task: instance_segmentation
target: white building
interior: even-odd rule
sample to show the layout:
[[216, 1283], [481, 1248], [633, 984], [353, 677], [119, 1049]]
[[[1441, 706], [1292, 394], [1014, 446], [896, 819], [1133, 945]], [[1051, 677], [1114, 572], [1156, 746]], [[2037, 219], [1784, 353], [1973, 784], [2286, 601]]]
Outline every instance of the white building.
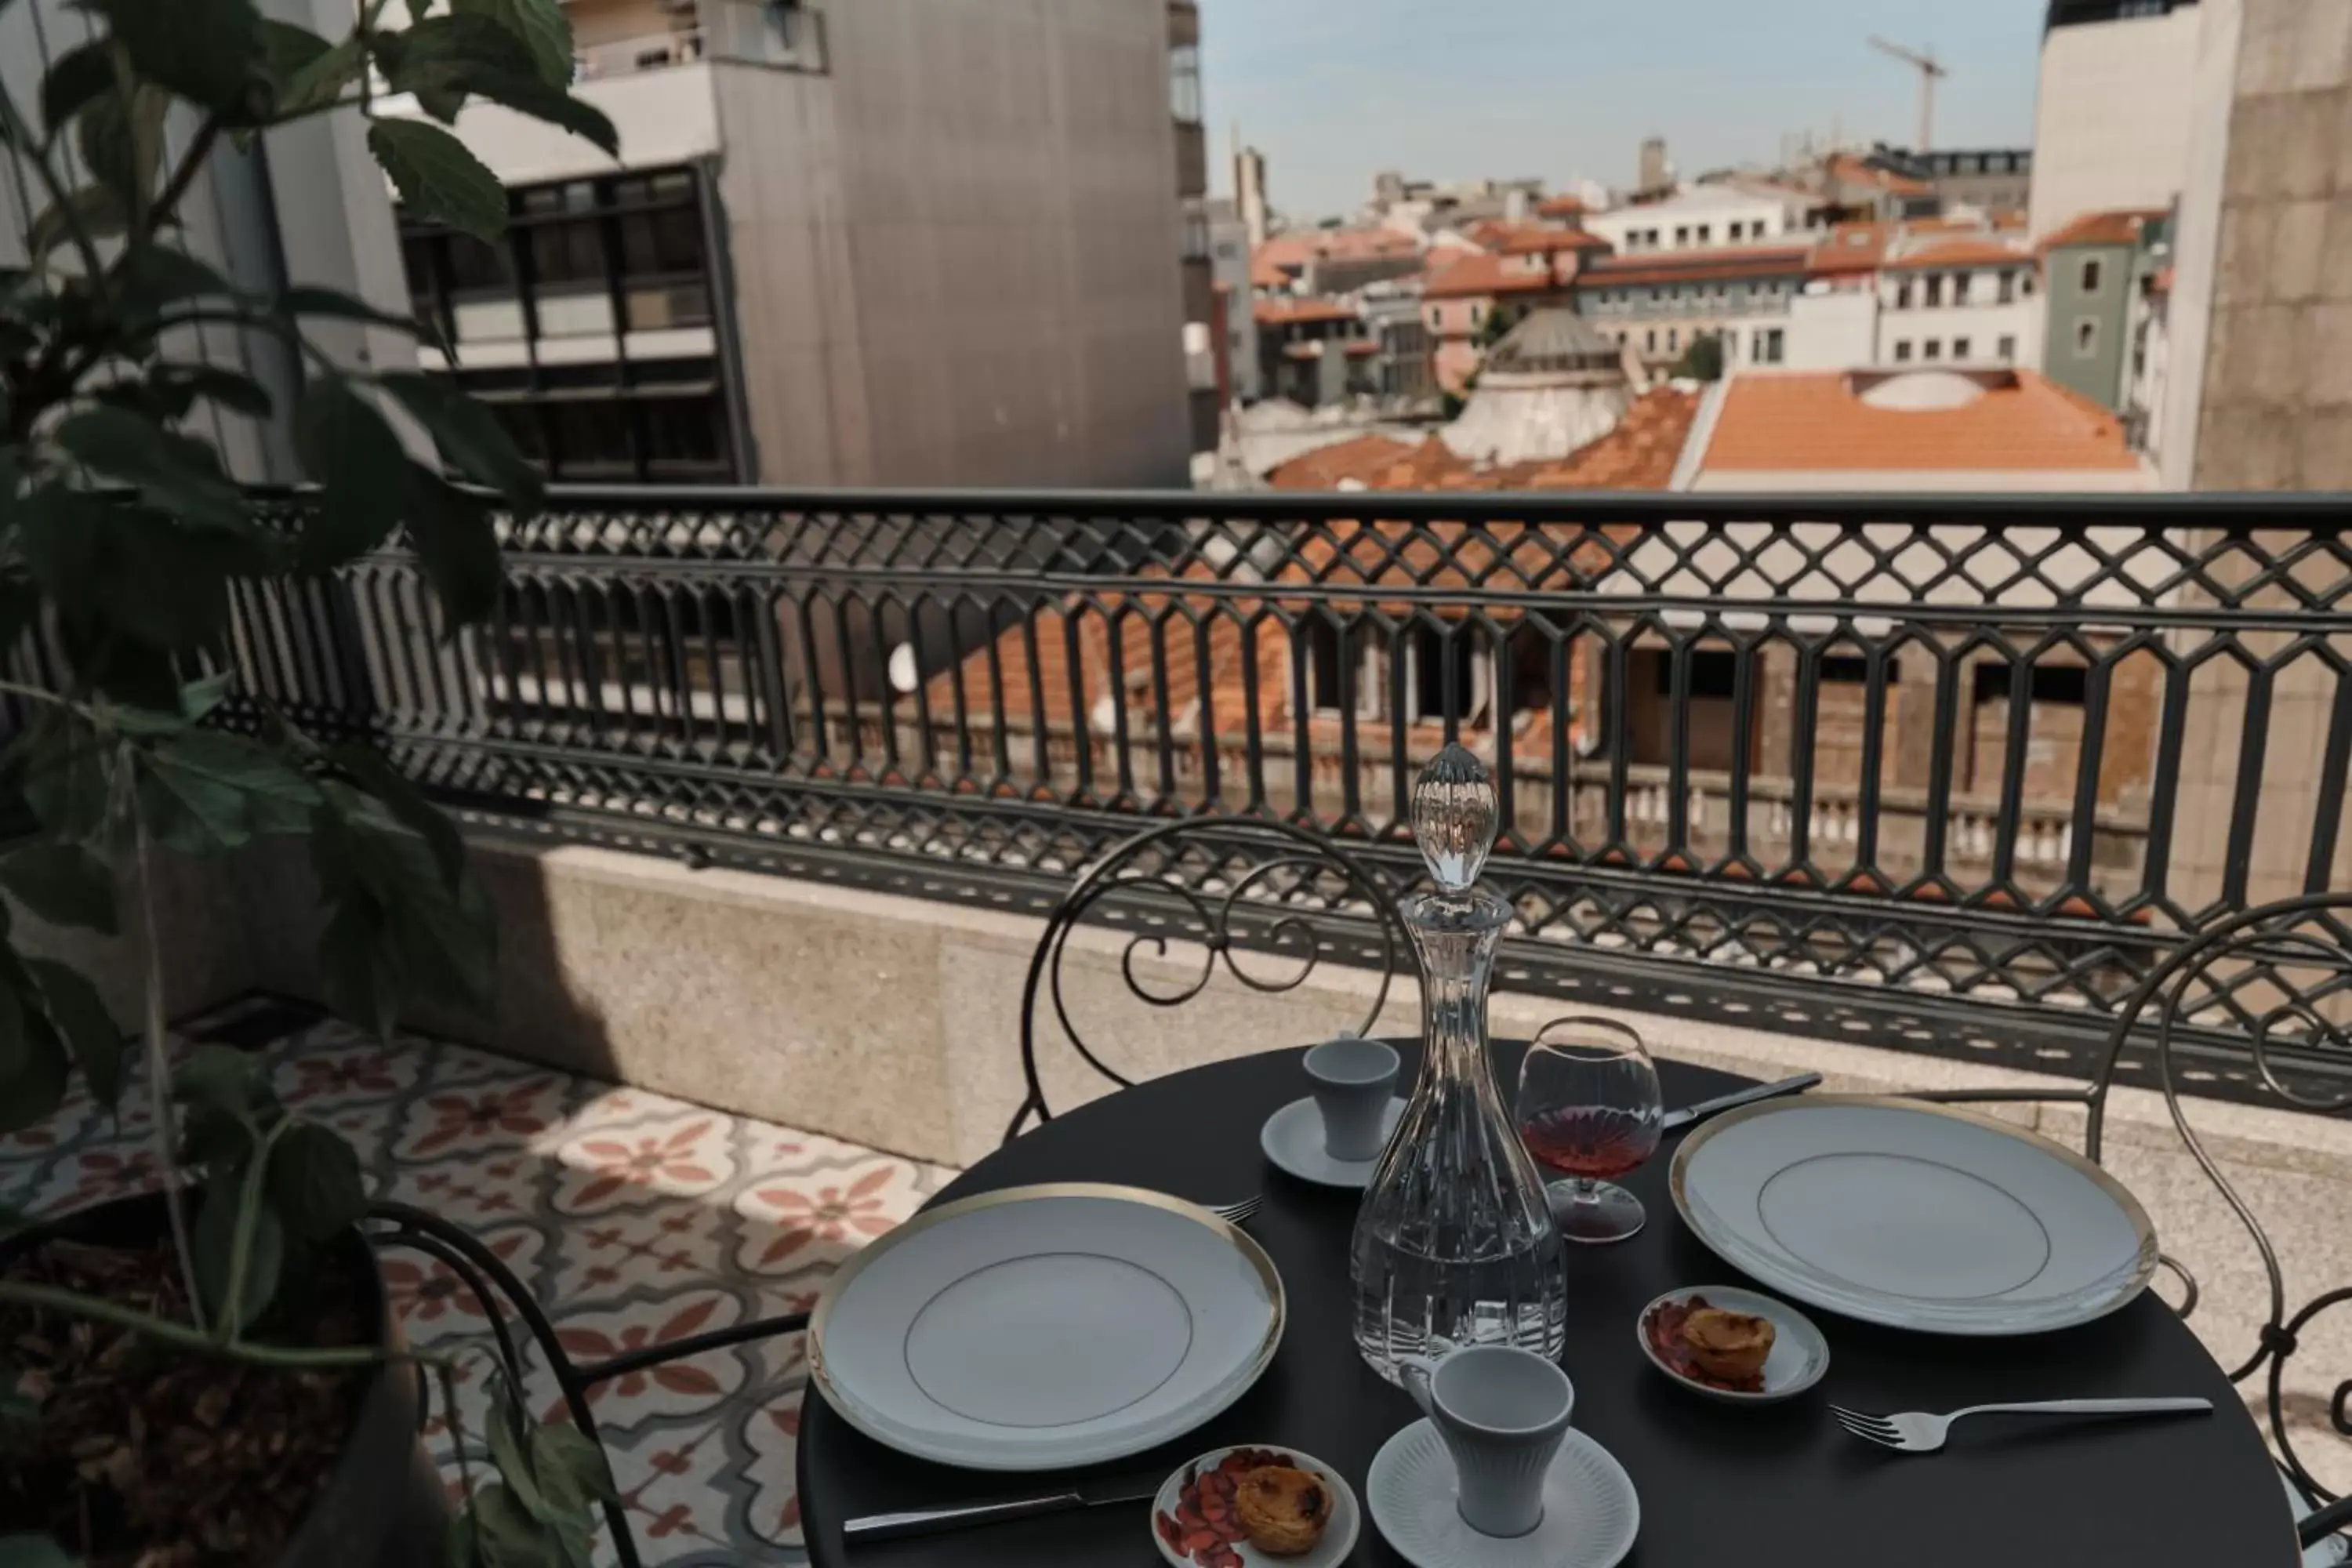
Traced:
[[1889, 366], [1945, 363], [1967, 366], [2039, 366], [2042, 347], [2036, 258], [2021, 246], [1998, 237], [1930, 236], [1906, 238], [1891, 248], [1877, 279], [1878, 321], [1874, 362]]
[[1803, 230], [1811, 198], [1796, 191], [1711, 184], [1690, 186], [1666, 199], [1586, 215], [1582, 228], [1611, 242], [1621, 256], [1644, 252], [1689, 250], [1767, 242]]
[[2186, 184], [2195, 117], [2188, 112], [2205, 32], [2225, 20], [2218, 14], [2234, 7], [2198, 4], [2194, 0], [2052, 0], [2043, 39], [2037, 98], [2030, 209], [2030, 232], [2037, 239], [2087, 211], [2168, 207]]

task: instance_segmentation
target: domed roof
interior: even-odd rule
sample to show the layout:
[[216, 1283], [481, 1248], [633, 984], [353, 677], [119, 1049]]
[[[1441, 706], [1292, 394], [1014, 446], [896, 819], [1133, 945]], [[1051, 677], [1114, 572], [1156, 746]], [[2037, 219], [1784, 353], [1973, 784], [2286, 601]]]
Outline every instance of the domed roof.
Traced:
[[1622, 363], [1619, 348], [1584, 318], [1570, 310], [1559, 307], [1535, 308], [1491, 347], [1481, 366], [1483, 374], [1538, 374], [1619, 368]]

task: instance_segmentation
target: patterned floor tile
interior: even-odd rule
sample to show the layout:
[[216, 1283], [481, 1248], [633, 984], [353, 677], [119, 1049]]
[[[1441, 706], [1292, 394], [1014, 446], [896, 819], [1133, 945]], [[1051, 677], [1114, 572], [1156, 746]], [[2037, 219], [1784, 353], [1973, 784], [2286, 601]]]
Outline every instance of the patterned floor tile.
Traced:
[[[404, 1037], [385, 1047], [337, 1022], [302, 1020], [268, 1050], [281, 1098], [351, 1138], [374, 1195], [411, 1204], [470, 1228], [545, 1310], [568, 1352], [581, 1363], [762, 1317], [807, 1310], [838, 1262], [914, 1212], [952, 1173], [832, 1139], [733, 1116], [638, 1089], [601, 1083], [453, 1044]], [[802, 1336], [791, 1333], [616, 1377], [588, 1393], [646, 1568], [719, 1568], [804, 1563], [793, 1465], [806, 1363]], [[136, 1089], [111, 1116], [76, 1095], [50, 1121], [0, 1140], [0, 1202], [53, 1214], [145, 1188], [155, 1177], [145, 1097]], [[488, 1318], [449, 1265], [415, 1248], [385, 1247], [381, 1267], [404, 1332], [416, 1347], [457, 1358], [457, 1436], [437, 1405], [425, 1440], [451, 1487], [458, 1485], [460, 1452], [479, 1480], [488, 1463], [483, 1426], [497, 1363]], [[530, 1356], [522, 1395], [534, 1415], [557, 1416], [564, 1404], [551, 1375]], [[610, 1539], [599, 1541], [598, 1564], [618, 1562]]]

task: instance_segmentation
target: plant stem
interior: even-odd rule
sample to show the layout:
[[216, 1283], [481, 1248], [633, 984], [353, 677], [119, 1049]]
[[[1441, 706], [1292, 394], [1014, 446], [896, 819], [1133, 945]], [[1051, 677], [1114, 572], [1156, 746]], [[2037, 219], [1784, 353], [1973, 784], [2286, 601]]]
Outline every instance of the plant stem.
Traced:
[[254, 1140], [256, 1147], [243, 1175], [232, 1239], [228, 1278], [226, 1284], [222, 1317], [217, 1331], [222, 1339], [234, 1341], [244, 1320], [246, 1274], [249, 1266], [252, 1242], [262, 1203], [262, 1191], [274, 1145], [287, 1129], [297, 1124], [294, 1118], [287, 1116]]
[[68, 700], [52, 691], [40, 688], [10, 681], [0, 680], [0, 692], [70, 708], [79, 707]]
[[374, 1347], [282, 1347], [238, 1340], [221, 1341], [183, 1324], [64, 1289], [0, 1279], [0, 1302], [11, 1302], [127, 1329], [152, 1340], [182, 1349], [290, 1370], [357, 1367], [387, 1361], [429, 1359], [410, 1354], [395, 1355]]
[[175, 169], [146, 211], [144, 224], [133, 230], [137, 239], [144, 240], [170, 218], [197, 173], [207, 160], [222, 129], [218, 116], [206, 116]]
[[[176, 1165], [178, 1138], [164, 1040], [165, 1028], [159, 932], [155, 911], [155, 872], [147, 831], [126, 794], [122, 805], [132, 823], [142, 925], [143, 952], [143, 1046], [151, 1095], [152, 1137], [173, 1246], [196, 1334], [204, 1338], [205, 1318], [193, 1263], [194, 1257]], [[135, 776], [127, 758], [118, 775], [127, 781]], [[233, 1319], [228, 1332], [236, 1331]]]
[[0, 123], [13, 145], [31, 153], [31, 160], [45, 190], [58, 208], [81, 257], [92, 288], [104, 299], [104, 269], [94, 243], [69, 202], [69, 195], [48, 161], [47, 142], [34, 137], [11, 96], [0, 87]]

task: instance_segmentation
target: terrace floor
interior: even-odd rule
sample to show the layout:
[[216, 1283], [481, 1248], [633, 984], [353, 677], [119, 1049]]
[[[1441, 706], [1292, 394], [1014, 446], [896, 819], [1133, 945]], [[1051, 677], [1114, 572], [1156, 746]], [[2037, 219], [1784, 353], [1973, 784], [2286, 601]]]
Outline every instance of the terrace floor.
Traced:
[[[194, 1023], [191, 1037], [222, 1034], [271, 1055], [284, 1100], [338, 1129], [357, 1148], [376, 1195], [414, 1203], [476, 1230], [533, 1290], [579, 1361], [809, 1306], [828, 1273], [848, 1253], [912, 1213], [952, 1172], [855, 1145], [430, 1039], [404, 1037], [387, 1050], [340, 1024], [272, 1005], [239, 1017]], [[719, 1351], [596, 1386], [593, 1399], [645, 1563], [707, 1567], [803, 1562], [793, 1451], [805, 1371], [800, 1335]], [[47, 1124], [0, 1141], [0, 1203], [57, 1213], [145, 1187], [152, 1173], [144, 1095], [133, 1094], [118, 1122], [78, 1098]], [[412, 1252], [388, 1251], [383, 1268], [410, 1342], [445, 1348], [489, 1334], [471, 1296], [443, 1265]], [[469, 1459], [481, 1464], [486, 1355], [470, 1363], [460, 1390]], [[457, 1453], [437, 1416], [427, 1436], [454, 1488]], [[542, 1415], [559, 1403], [544, 1375], [530, 1392]]]

